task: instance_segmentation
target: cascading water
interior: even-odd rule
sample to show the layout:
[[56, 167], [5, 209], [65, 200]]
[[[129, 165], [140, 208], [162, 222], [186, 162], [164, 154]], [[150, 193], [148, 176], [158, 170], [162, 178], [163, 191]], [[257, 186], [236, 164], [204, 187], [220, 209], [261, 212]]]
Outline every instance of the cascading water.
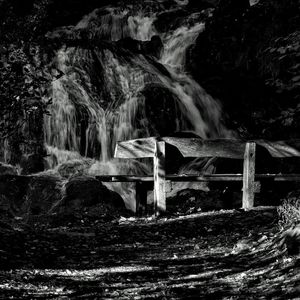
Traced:
[[[103, 10], [96, 10], [77, 24], [74, 29], [74, 36], [84, 33], [89, 39], [105, 40], [110, 44], [106, 47], [100, 45], [93, 48], [74, 47], [63, 47], [57, 52], [56, 62], [57, 68], [62, 71], [64, 75], [52, 83], [53, 103], [50, 109], [51, 116], [45, 119], [45, 132], [46, 146], [51, 157], [50, 162], [51, 166], [60, 163], [86, 156], [92, 157], [97, 160], [89, 170], [89, 174], [129, 173], [151, 173], [149, 166], [135, 162], [130, 164], [122, 162], [113, 163], [112, 154], [117, 141], [150, 136], [150, 125], [145, 112], [145, 97], [143, 92], [148, 85], [154, 84], [167, 90], [176, 100], [180, 110], [177, 116], [176, 131], [191, 130], [203, 138], [228, 136], [229, 133], [222, 123], [222, 112], [219, 103], [206, 93], [185, 71], [185, 55], [188, 47], [193, 44], [198, 35], [204, 28], [204, 23], [197, 21], [197, 15], [190, 15], [188, 22], [169, 32], [159, 34], [164, 46], [159, 58], [148, 57], [138, 51], [134, 54], [127, 50], [120, 51], [116, 45], [118, 41], [128, 38], [146, 43], [158, 34], [154, 25], [157, 13], [140, 11], [133, 13], [131, 7], [123, 9], [107, 8]], [[122, 195], [129, 207], [132, 196], [130, 191], [127, 195]], [[142, 44], [135, 42], [136, 47], [139, 51]], [[121, 191], [123, 187], [119, 186], [117, 190]]]
[[[163, 37], [165, 49], [161, 58], [159, 61], [167, 67], [172, 76], [170, 84], [168, 83], [169, 87], [178, 97], [183, 107], [183, 113], [192, 125], [192, 129], [200, 136], [203, 138], [212, 138], [228, 136], [230, 133], [221, 122], [222, 116], [222, 110], [220, 104], [204, 91], [205, 90], [187, 74], [185, 72], [185, 57], [187, 48], [194, 43], [199, 33], [204, 30], [205, 25], [203, 23], [199, 22], [190, 27], [186, 25], [184, 25], [172, 32], [167, 34]], [[196, 18], [191, 14], [190, 19]]]

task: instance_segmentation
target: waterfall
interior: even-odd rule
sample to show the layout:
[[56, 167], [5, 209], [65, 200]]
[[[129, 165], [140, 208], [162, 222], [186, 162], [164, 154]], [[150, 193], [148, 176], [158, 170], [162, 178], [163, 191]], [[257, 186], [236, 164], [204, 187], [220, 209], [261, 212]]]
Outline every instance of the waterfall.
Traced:
[[[193, 26], [184, 25], [178, 28], [173, 32], [168, 33], [163, 36], [164, 46], [164, 51], [160, 61], [163, 64], [167, 67], [172, 76], [171, 82], [167, 83], [170, 89], [177, 95], [180, 100], [182, 105], [183, 113], [192, 125], [192, 130], [203, 138], [210, 138], [227, 137], [231, 134], [222, 123], [222, 109], [219, 102], [214, 99], [188, 74], [185, 71], [186, 51], [195, 41], [200, 32], [202, 32], [205, 28], [205, 24], [201, 22], [196, 22]], [[197, 18], [197, 14], [193, 14], [188, 18], [193, 19]]]
[[[88, 156], [94, 158], [95, 162], [89, 170], [90, 174], [126, 173], [130, 172], [139, 174], [152, 172], [147, 165], [140, 163], [119, 161], [115, 164], [112, 156], [117, 141], [150, 136], [151, 132], [150, 128], [152, 124], [147, 118], [145, 108], [150, 99], [145, 99], [144, 90], [149, 86], [154, 85], [162, 88], [170, 94], [179, 108], [176, 117], [176, 131], [190, 130], [204, 138], [228, 137], [230, 133], [222, 123], [222, 110], [220, 104], [214, 99], [186, 72], [185, 65], [187, 49], [194, 43], [199, 33], [205, 29], [205, 25], [200, 19], [198, 15], [192, 14], [177, 28], [164, 33], [157, 32], [154, 25], [158, 12], [145, 13], [141, 10], [135, 12], [130, 7], [123, 9], [107, 8], [100, 10], [96, 10], [82, 19], [73, 29], [75, 35], [84, 33], [90, 40], [105, 41], [109, 46], [97, 45], [93, 48], [71, 47], [64, 46], [57, 53], [55, 62], [58, 69], [63, 72], [63, 76], [52, 83], [52, 95], [53, 103], [50, 108], [50, 116], [45, 117], [45, 143], [52, 160], [50, 166], [70, 160]], [[164, 47], [159, 58], [152, 56], [145, 56], [140, 50], [143, 45], [147, 45], [155, 35], [159, 35]], [[136, 54], [130, 50], [120, 50], [116, 43], [129, 37], [137, 50]], [[177, 1], [179, 6], [187, 4], [182, 1]], [[131, 198], [131, 190], [125, 198]]]
[[[148, 82], [156, 82], [170, 91], [178, 98], [182, 115], [191, 124], [190, 128], [176, 128], [180, 130], [188, 129], [194, 131], [203, 138], [227, 136], [228, 132], [221, 122], [222, 112], [220, 105], [199, 86], [185, 71], [185, 56], [187, 48], [193, 44], [198, 35], [204, 28], [204, 23], [196, 22], [193, 26], [183, 25], [172, 32], [160, 35], [165, 46], [159, 61], [169, 72], [169, 76], [165, 75], [141, 55], [136, 55], [134, 59], [121, 57], [107, 49], [100, 51], [95, 50], [97, 58], [103, 66], [101, 71], [105, 87], [109, 92], [105, 95], [99, 95], [93, 86], [91, 75], [95, 73], [93, 69], [94, 59], [91, 50], [86, 50], [75, 48], [62, 48], [57, 55], [57, 66], [65, 75], [52, 83], [53, 103], [51, 107], [51, 117], [46, 119], [45, 131], [47, 144], [62, 150], [68, 150], [80, 152], [84, 156], [89, 155], [99, 159], [106, 160], [110, 159], [114, 147], [117, 141], [145, 136], [149, 133], [146, 125], [136, 124], [136, 113], [143, 97], [140, 93]], [[78, 24], [76, 28], [86, 28], [91, 31], [106, 37], [114, 41], [121, 38], [130, 36], [136, 40], [150, 39], [156, 33], [153, 23], [156, 17], [143, 17], [140, 12], [135, 16], [128, 16], [128, 11], [117, 14], [108, 14], [100, 17], [97, 24], [92, 20], [98, 15], [94, 12]], [[110, 98], [105, 102], [110, 102], [108, 108], [104, 109], [101, 103], [101, 97]], [[89, 124], [80, 124], [87, 121]], [[196, 18], [192, 14], [191, 19]]]
[[[58, 51], [56, 59], [57, 68], [63, 72], [64, 76], [54, 81], [52, 85], [52, 95], [53, 103], [50, 108], [50, 117], [46, 117], [45, 126], [45, 133], [46, 145], [51, 146], [52, 154], [54, 149], [66, 150], [78, 152], [84, 156], [88, 155], [106, 161], [111, 158], [115, 144], [119, 140], [136, 138], [147, 134], [147, 128], [138, 128], [135, 124], [136, 112], [142, 97], [139, 93], [143, 88], [146, 82], [151, 82], [151, 75], [146, 72], [144, 67], [139, 69], [138, 64], [132, 59], [130, 61], [118, 56], [108, 49], [96, 50], [93, 53], [89, 50], [72, 47], [68, 48], [64, 47]], [[151, 39], [155, 32], [152, 23], [155, 18], [144, 17], [140, 14], [130, 17], [126, 11], [119, 14], [105, 15], [100, 18], [96, 33], [106, 37], [113, 41], [117, 40], [123, 37], [131, 37], [142, 40]], [[107, 91], [106, 95], [97, 93], [93, 81], [95, 59], [99, 61], [103, 66], [101, 71], [103, 80], [102, 84]], [[93, 23], [91, 19], [97, 15], [94, 11], [77, 25], [77, 29], [87, 28], [94, 33]], [[110, 102], [105, 111], [102, 106], [102, 102]], [[144, 59], [137, 56], [138, 63]], [[55, 150], [57, 156], [59, 151]]]

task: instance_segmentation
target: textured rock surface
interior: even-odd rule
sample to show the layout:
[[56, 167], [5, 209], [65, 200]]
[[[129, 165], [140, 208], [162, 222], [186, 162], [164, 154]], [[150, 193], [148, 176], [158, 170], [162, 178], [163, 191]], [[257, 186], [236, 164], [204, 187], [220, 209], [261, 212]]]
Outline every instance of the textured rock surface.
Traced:
[[[297, 63], [299, 54], [299, 34], [297, 33], [299, 21], [299, 1], [282, 2], [278, 1], [262, 1], [250, 7], [246, 4], [236, 6], [236, 1], [221, 1], [210, 20], [206, 25], [206, 29], [198, 38], [194, 47], [190, 48], [190, 55], [187, 62], [190, 70], [195, 78], [215, 97], [219, 98], [223, 104], [225, 110], [232, 118], [234, 127], [243, 135], [245, 131], [255, 136], [278, 139], [299, 136], [299, 106], [297, 108], [299, 91], [299, 67]], [[245, 2], [237, 1], [241, 4]]]
[[47, 165], [47, 164], [43, 156], [38, 154], [31, 154], [23, 158], [22, 156], [22, 158], [20, 162], [21, 172], [21, 174], [26, 175], [40, 172], [44, 171]]
[[68, 178], [72, 176], [81, 175], [86, 174], [89, 167], [92, 165], [93, 161], [94, 160], [88, 159], [73, 159], [61, 164], [57, 167], [57, 170], [60, 175], [65, 178]]
[[102, 203], [104, 206], [111, 207], [111, 209], [120, 210], [125, 209], [125, 205], [121, 197], [116, 193], [110, 190], [106, 187], [99, 181], [93, 177], [83, 176], [76, 176], [69, 179], [65, 186], [65, 193], [64, 198], [62, 204], [64, 209], [72, 211], [76, 210], [80, 210], [85, 207], [90, 207]]
[[2, 163], [0, 161], [0, 176], [3, 175], [17, 175], [18, 171], [17, 171], [16, 167], [13, 166], [8, 164]]
[[112, 214], [126, 211], [125, 205], [123, 199], [116, 193], [110, 190], [93, 177], [75, 175], [68, 180], [56, 175], [50, 175], [44, 174], [37, 176], [19, 176], [13, 175], [1, 176], [0, 181], [0, 213], [10, 217], [17, 216], [25, 216], [27, 217], [41, 215], [45, 215], [53, 213], [66, 213], [81, 212], [86, 209], [91, 210], [97, 207], [97, 211], [102, 214]]
[[33, 215], [44, 214], [48, 212], [54, 204], [60, 201], [63, 182], [62, 180], [55, 176], [43, 175], [45, 176], [26, 177], [28, 176], [2, 176], [0, 180], [0, 185], [1, 207], [2, 211], [12, 216]]

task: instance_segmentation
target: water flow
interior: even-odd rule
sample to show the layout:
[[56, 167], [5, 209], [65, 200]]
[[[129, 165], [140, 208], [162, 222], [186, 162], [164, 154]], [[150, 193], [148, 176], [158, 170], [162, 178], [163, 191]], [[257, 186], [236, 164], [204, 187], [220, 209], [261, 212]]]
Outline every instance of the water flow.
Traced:
[[[204, 24], [200, 22], [195, 22], [196, 16], [192, 14], [188, 21], [194, 25], [182, 25], [175, 30], [160, 35], [164, 45], [164, 49], [159, 60], [154, 64], [154, 56], [150, 59], [141, 54], [123, 55], [111, 48], [103, 49], [95, 47], [93, 50], [76, 47], [64, 47], [58, 51], [56, 60], [57, 67], [65, 74], [52, 83], [53, 102], [51, 109], [51, 116], [45, 119], [45, 137], [48, 150], [56, 159], [52, 161], [51, 166], [84, 156], [95, 157], [99, 161], [94, 163], [88, 172], [93, 175], [100, 174], [143, 174], [152, 172], [149, 166], [135, 162], [113, 162], [112, 155], [117, 141], [149, 136], [149, 122], [146, 117], [145, 110], [145, 100], [142, 92], [148, 84], [156, 84], [168, 90], [179, 103], [181, 117], [185, 121], [177, 123], [177, 130], [194, 130], [201, 138], [224, 137], [230, 135], [222, 123], [222, 112], [219, 103], [206, 93], [185, 71], [186, 54], [188, 47], [192, 45], [200, 32], [204, 29]], [[112, 42], [128, 37], [141, 41], [148, 41], [157, 33], [153, 24], [156, 18], [155, 13], [146, 16], [141, 12], [133, 14], [129, 9], [119, 10], [106, 8], [106, 13], [95, 11], [86, 17], [73, 30], [85, 30], [90, 38], [97, 37]], [[130, 188], [125, 196], [125, 202], [133, 209], [131, 202], [133, 192]], [[169, 72], [162, 71], [158, 64], [163, 65]], [[121, 184], [117, 189], [123, 190]]]
[[[177, 124], [186, 124], [185, 127], [178, 125], [178, 130], [193, 130], [203, 138], [222, 137], [230, 135], [222, 123], [222, 113], [221, 106], [185, 72], [186, 51], [193, 44], [198, 35], [205, 27], [203, 23], [193, 21], [198, 17], [192, 14], [185, 24], [170, 32], [161, 35], [164, 46], [164, 50], [159, 60], [169, 71], [169, 75], [163, 73], [147, 59], [142, 55], [136, 54], [134, 58], [121, 56], [112, 50], [102, 49], [89, 50], [77, 48], [62, 48], [57, 55], [57, 66], [66, 75], [53, 82], [52, 88], [53, 94], [53, 104], [51, 108], [52, 117], [46, 118], [45, 127], [46, 144], [54, 148], [79, 152], [84, 156], [89, 155], [105, 161], [110, 160], [117, 141], [141, 137], [149, 134], [146, 121], [137, 122], [137, 112], [139, 111], [140, 119], [147, 118], [143, 114], [143, 96], [141, 92], [148, 83], [156, 82], [170, 91], [179, 101], [182, 115], [186, 121]], [[129, 10], [123, 10], [107, 9], [107, 13], [99, 16], [99, 11], [95, 11], [86, 17], [76, 26], [76, 30], [83, 29], [113, 41], [126, 37], [130, 37], [136, 40], [150, 40], [156, 32], [153, 23], [157, 16], [144, 16], [141, 11], [131, 16]], [[94, 85], [92, 76], [95, 72], [95, 55], [102, 66], [102, 84], [108, 93], [99, 95]], [[110, 103], [104, 110], [103, 102]], [[194, 22], [194, 25], [185, 25]]]
[[[97, 136], [101, 127], [100, 124], [104, 117], [104, 111], [99, 104], [95, 96], [92, 92], [93, 89], [88, 68], [83, 68], [85, 61], [91, 61], [91, 52], [75, 48], [62, 48], [57, 55], [57, 66], [65, 75], [52, 82], [52, 104], [50, 107], [51, 116], [45, 117], [44, 127], [46, 144], [60, 150], [67, 150], [77, 152], [87, 156], [89, 149], [92, 151], [97, 148]], [[83, 123], [88, 119], [88, 124]], [[62, 158], [57, 159], [62, 162]]]
[[155, 13], [151, 16], [145, 16], [142, 11], [137, 11], [135, 15], [131, 15], [130, 9], [124, 9], [106, 8], [105, 11], [97, 9], [86, 17], [76, 25], [75, 30], [84, 30], [88, 33], [89, 37], [96, 37], [110, 41], [117, 41], [125, 38], [130, 37], [136, 40], [144, 41], [148, 41], [155, 33], [153, 25], [153, 21], [155, 18]]
[[[204, 139], [209, 138], [226, 137], [230, 135], [230, 133], [222, 123], [222, 110], [219, 102], [212, 98], [190, 75], [185, 72], [186, 54], [188, 48], [193, 45], [200, 32], [204, 30], [206, 24], [198, 22], [192, 26], [184, 25], [178, 28], [173, 32], [165, 34], [162, 38], [164, 42], [164, 51], [160, 60], [160, 62], [167, 67], [172, 77], [170, 81], [166, 83], [173, 92], [180, 100], [183, 107], [182, 112], [190, 122], [194, 131]], [[191, 15], [190, 18], [194, 19], [196, 15]]]
[[[134, 138], [147, 134], [147, 128], [137, 128], [135, 119], [138, 106], [142, 101], [140, 92], [144, 87], [146, 81], [151, 81], [148, 74], [135, 66], [133, 62], [128, 61], [109, 50], [99, 50], [95, 49], [93, 53], [89, 50], [74, 48], [62, 48], [57, 55], [57, 66], [65, 75], [52, 83], [53, 103], [50, 109], [51, 117], [47, 117], [45, 123], [45, 136], [47, 145], [62, 150], [76, 151], [84, 155], [89, 155], [106, 161], [111, 158], [116, 141]], [[137, 40], [149, 40], [155, 33], [152, 23], [156, 17], [145, 17], [140, 13], [130, 17], [127, 10], [116, 13], [113, 9], [109, 13], [98, 18], [97, 11], [86, 17], [77, 25], [76, 29], [86, 29], [90, 32], [103, 36], [112, 41], [118, 40], [125, 37], [131, 37]], [[102, 63], [102, 80], [107, 92], [105, 96], [97, 94], [93, 85], [95, 57]], [[100, 102], [111, 102], [105, 112]], [[104, 96], [108, 99], [98, 99]], [[84, 124], [87, 120], [88, 124]]]

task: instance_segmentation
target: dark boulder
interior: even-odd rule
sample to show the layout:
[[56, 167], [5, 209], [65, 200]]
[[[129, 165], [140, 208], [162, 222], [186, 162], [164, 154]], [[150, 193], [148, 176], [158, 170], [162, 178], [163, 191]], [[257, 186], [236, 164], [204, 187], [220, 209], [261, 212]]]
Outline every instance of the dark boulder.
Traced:
[[5, 175], [17, 175], [18, 173], [17, 168], [11, 165], [0, 162], [0, 176]]
[[105, 210], [125, 210], [125, 205], [123, 199], [116, 193], [110, 190], [94, 177], [88, 176], [74, 176], [66, 183], [65, 188], [65, 195], [62, 204], [61, 209], [69, 211], [80, 210], [85, 207], [90, 207], [101, 204]]
[[0, 177], [0, 210], [1, 214], [5, 214], [10, 216], [14, 216], [22, 214], [22, 207], [24, 200], [28, 187], [30, 179], [28, 177], [13, 175], [5, 175]]
[[30, 215], [35, 215], [46, 214], [51, 212], [52, 208], [56, 206], [60, 202], [62, 198], [62, 193], [64, 181], [60, 178], [56, 176], [48, 175], [42, 175], [40, 176], [35, 176], [30, 179], [22, 207], [22, 211], [26, 212]]
[[261, 1], [257, 4], [250, 7], [248, 1], [240, 1], [221, 1], [213, 15], [206, 24], [206, 30], [200, 34], [195, 43], [188, 52], [187, 67], [197, 81], [213, 96], [221, 100], [225, 111], [230, 115], [232, 121], [227, 125], [249, 136], [281, 139], [284, 136], [295, 137], [300, 135], [296, 122], [299, 118], [299, 111], [297, 116], [297, 98], [299, 94], [299, 85], [295, 84], [298, 80], [299, 70], [294, 68], [299, 49], [296, 45], [299, 40], [295, 32], [298, 28], [300, 12], [299, 1]]
[[67, 0], [63, 1], [55, 0], [51, 2], [50, 0], [47, 8], [48, 12], [48, 24], [53, 28], [61, 26], [70, 25], [75, 25], [81, 20], [83, 16], [93, 11], [94, 9], [103, 7], [109, 5], [114, 5], [119, 1], [112, 0], [114, 1], [104, 0], [100, 2], [97, 0], [90, 0], [86, 2], [79, 0]]
[[26, 176], [2, 176], [0, 182], [0, 194], [1, 198], [0, 205], [2, 212], [10, 213], [12, 216], [35, 215], [48, 213], [54, 205], [59, 202], [62, 196], [61, 192], [63, 184], [62, 180], [55, 176], [47, 175], [42, 176], [34, 176], [30, 177]]
[[220, 0], [217, 7], [218, 11], [221, 11], [223, 15], [229, 13], [227, 14], [231, 14], [234, 12], [238, 12], [243, 11], [250, 7], [250, 3], [249, 0]]
[[181, 24], [186, 16], [189, 15], [187, 11], [181, 8], [179, 8], [167, 12], [163, 12], [159, 14], [154, 22], [154, 25], [156, 29], [160, 32], [166, 32], [170, 30], [173, 30]]
[[20, 162], [21, 170], [21, 174], [23, 175], [27, 175], [41, 172], [45, 170], [46, 166], [46, 162], [43, 156], [39, 154], [30, 154], [30, 155], [22, 157]]
[[156, 57], [157, 58], [159, 58], [162, 50], [163, 50], [163, 44], [161, 38], [158, 36], [156, 35], [152, 37], [150, 41], [144, 42], [142, 45], [142, 47], [144, 54]]
[[112, 215], [127, 211], [123, 200], [120, 195], [115, 192], [110, 190], [95, 178], [87, 176], [74, 176], [67, 181], [57, 176], [45, 174], [37, 176], [19, 176], [9, 175], [0, 177], [0, 213], [9, 217], [20, 216], [30, 217], [35, 216], [68, 213], [66, 214], [81, 213], [86, 209], [91, 210], [97, 208], [103, 216], [107, 213]]
[[[217, 7], [220, 1], [221, 0], [189, 0], [189, 2], [187, 6], [188, 9], [195, 9], [199, 11], [209, 8], [213, 8]], [[228, 2], [230, 2], [229, 0]], [[243, 2], [242, 0], [241, 2]]]
[[156, 136], [158, 135], [165, 136], [169, 135], [177, 130], [178, 123], [180, 123], [180, 115], [177, 113], [180, 111], [177, 106], [178, 101], [173, 93], [168, 89], [158, 84], [149, 84], [143, 89], [142, 93], [145, 98], [145, 110], [147, 119], [149, 123], [149, 127], [151, 134]]
[[68, 178], [72, 176], [81, 175], [87, 174], [88, 170], [93, 163], [93, 159], [73, 159], [61, 164], [57, 167], [58, 174], [64, 178]]
[[116, 45], [130, 51], [130, 52], [135, 53], [141, 53], [142, 51], [142, 42], [134, 39], [130, 37], [126, 37], [126, 38], [121, 39], [116, 42]]
[[160, 57], [160, 54], [163, 48], [163, 44], [159, 36], [156, 35], [152, 37], [150, 41], [142, 41], [136, 40], [130, 37], [127, 37], [120, 40], [115, 43], [118, 47], [122, 47], [124, 49], [128, 50], [133, 53], [138, 54], [142, 54], [152, 56], [158, 58]]

